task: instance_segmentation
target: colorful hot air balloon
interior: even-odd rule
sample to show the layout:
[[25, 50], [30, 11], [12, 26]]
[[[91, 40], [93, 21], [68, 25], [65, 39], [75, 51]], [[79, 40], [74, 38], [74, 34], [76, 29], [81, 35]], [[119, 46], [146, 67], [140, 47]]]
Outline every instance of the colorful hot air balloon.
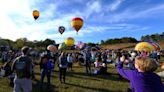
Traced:
[[161, 48], [159, 44], [155, 42], [149, 41], [147, 42], [149, 43], [153, 46], [156, 51], [160, 50]]
[[48, 45], [47, 47], [47, 51], [48, 50], [52, 52], [56, 52], [57, 50], [56, 46], [52, 45]]
[[37, 20], [39, 16], [39, 11], [38, 10], [34, 10], [33, 12], [33, 16], [35, 20]]
[[63, 32], [64, 34], [65, 28], [64, 26], [60, 26], [58, 30], [62, 36]]
[[142, 42], [138, 43], [135, 47], [135, 50], [139, 51], [143, 51], [150, 52], [155, 50], [153, 46], [151, 44], [147, 42]]
[[72, 27], [76, 30], [77, 34], [78, 32], [81, 28], [83, 25], [83, 20], [81, 18], [77, 17], [75, 18], [73, 18], [71, 22]]
[[68, 37], [65, 41], [66, 46], [73, 46], [75, 41], [72, 37]]
[[79, 41], [76, 46], [78, 47], [76, 48], [83, 49], [85, 47], [85, 43], [84, 43], [80, 41]]

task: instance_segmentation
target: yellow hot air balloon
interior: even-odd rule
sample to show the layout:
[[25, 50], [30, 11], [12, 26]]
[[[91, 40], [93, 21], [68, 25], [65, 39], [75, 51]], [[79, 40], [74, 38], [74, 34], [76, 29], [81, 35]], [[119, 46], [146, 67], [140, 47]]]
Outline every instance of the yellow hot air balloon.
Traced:
[[75, 41], [72, 37], [68, 37], [65, 41], [66, 46], [73, 46]]
[[74, 28], [77, 33], [81, 28], [83, 25], [83, 20], [81, 18], [77, 17], [75, 18], [73, 18], [71, 22], [72, 27]]
[[139, 43], [135, 46], [135, 50], [139, 51], [143, 51], [150, 52], [155, 50], [155, 49], [150, 43], [146, 42], [141, 42]]
[[33, 12], [33, 16], [35, 20], [37, 20], [39, 16], [40, 15], [38, 10], [34, 10]]

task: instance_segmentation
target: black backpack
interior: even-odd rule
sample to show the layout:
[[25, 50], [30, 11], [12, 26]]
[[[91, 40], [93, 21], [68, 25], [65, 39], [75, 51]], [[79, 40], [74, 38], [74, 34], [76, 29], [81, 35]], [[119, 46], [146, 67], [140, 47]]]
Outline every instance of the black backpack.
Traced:
[[[16, 73], [18, 78], [30, 77], [32, 74], [32, 65], [30, 65], [29, 61], [28, 61], [22, 57], [20, 57], [15, 63], [15, 67]], [[29, 62], [29, 67], [28, 65]]]

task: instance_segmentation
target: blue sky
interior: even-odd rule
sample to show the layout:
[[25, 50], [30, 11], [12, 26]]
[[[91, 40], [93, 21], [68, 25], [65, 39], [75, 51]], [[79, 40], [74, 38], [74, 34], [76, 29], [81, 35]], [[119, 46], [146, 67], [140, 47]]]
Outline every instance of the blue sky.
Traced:
[[[164, 32], [164, 0], [1, 0], [0, 3], [1, 12], [0, 19], [0, 37], [15, 40], [22, 37], [25, 37], [30, 40], [43, 40], [47, 38], [53, 39], [58, 43], [62, 42], [68, 37], [73, 37], [76, 41], [91, 42], [99, 42], [102, 40], [106, 40], [110, 38], [133, 37], [140, 41], [141, 36], [151, 34]], [[84, 21], [84, 25], [81, 29], [77, 35], [75, 31], [71, 26], [71, 20], [75, 17], [81, 17]], [[35, 22], [32, 16], [32, 11], [36, 9], [40, 11], [40, 17]], [[66, 30], [63, 35], [59, 35], [58, 28], [60, 26], [65, 26]]]

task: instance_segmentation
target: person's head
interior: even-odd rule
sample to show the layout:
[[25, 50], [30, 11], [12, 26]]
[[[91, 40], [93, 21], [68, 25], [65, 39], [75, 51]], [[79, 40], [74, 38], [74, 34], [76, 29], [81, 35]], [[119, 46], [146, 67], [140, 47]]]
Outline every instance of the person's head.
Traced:
[[156, 62], [154, 62], [156, 61], [148, 57], [136, 57], [135, 60], [135, 66], [138, 71], [143, 72], [152, 72], [156, 70], [158, 66]]
[[28, 46], [24, 46], [24, 48], [23, 46], [21, 50], [24, 55], [27, 55], [29, 52], [29, 47]]

